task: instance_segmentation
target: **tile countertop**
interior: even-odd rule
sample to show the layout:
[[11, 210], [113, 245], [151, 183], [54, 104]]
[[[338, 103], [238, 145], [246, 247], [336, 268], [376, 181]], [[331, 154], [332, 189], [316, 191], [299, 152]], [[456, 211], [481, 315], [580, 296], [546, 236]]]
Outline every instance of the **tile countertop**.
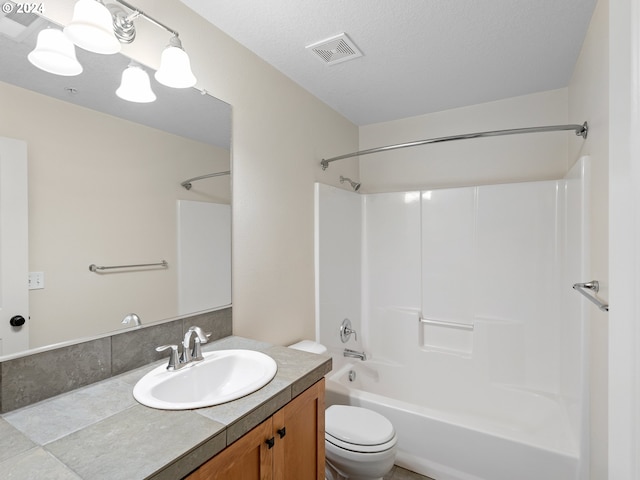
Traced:
[[138, 403], [132, 396], [133, 386], [141, 377], [162, 362], [157, 362], [98, 383], [87, 386], [0, 416], [0, 475], [2, 479], [93, 480], [174, 480], [183, 477], [277, 411], [331, 370], [331, 358], [238, 337], [230, 336], [203, 346], [204, 351], [241, 348], [262, 351], [276, 360], [279, 369], [273, 380], [263, 388], [243, 398], [217, 406], [192, 410], [168, 411], [149, 408]]

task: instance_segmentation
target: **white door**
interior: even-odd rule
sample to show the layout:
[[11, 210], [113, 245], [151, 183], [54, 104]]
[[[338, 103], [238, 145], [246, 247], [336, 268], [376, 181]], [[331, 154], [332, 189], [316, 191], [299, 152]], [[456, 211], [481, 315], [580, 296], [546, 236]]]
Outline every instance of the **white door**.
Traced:
[[[28, 276], [28, 219], [27, 178], [27, 145], [24, 141], [0, 137], [0, 355], [6, 355], [29, 349]], [[22, 321], [20, 317], [24, 319], [24, 324], [19, 325]]]

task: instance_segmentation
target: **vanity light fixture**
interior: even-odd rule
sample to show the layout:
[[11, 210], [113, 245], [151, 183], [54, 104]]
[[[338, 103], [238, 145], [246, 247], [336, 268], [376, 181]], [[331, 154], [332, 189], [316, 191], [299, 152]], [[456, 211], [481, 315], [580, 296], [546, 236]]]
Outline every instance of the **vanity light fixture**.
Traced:
[[74, 44], [82, 48], [89, 51], [101, 54], [111, 54], [118, 53], [121, 49], [121, 45], [115, 35], [113, 25], [112, 15], [105, 5], [98, 1], [94, 0], [78, 0], [74, 7], [74, 13], [71, 23], [64, 28], [64, 32]]
[[166, 86], [174, 88], [188, 88], [193, 87], [196, 83], [196, 79], [191, 70], [189, 57], [182, 47], [181, 42], [176, 33], [170, 40], [169, 44], [162, 53], [160, 68], [155, 72], [155, 77], [158, 82]]
[[[171, 34], [169, 44], [162, 53], [160, 67], [154, 76], [158, 82], [171, 88], [186, 88], [193, 87], [197, 81], [191, 70], [189, 57], [183, 48], [177, 32], [146, 14], [124, 0], [115, 0], [119, 5], [111, 3], [106, 5], [100, 0], [78, 0], [75, 5], [72, 21], [64, 29], [64, 35], [76, 45], [91, 52], [102, 54], [112, 54], [120, 51], [122, 43], [132, 43], [136, 36], [134, 20], [142, 17]], [[41, 46], [40, 36], [35, 50], [29, 55], [31, 63], [45, 71], [60, 75], [76, 75], [82, 71], [81, 65], [75, 60], [73, 67], [69, 55], [69, 47], [55, 47], [60, 52], [58, 61], [52, 66], [45, 62], [36, 60], [41, 53], [54, 49], [54, 34], [45, 34]], [[151, 90], [147, 74], [140, 66], [130, 66], [123, 73], [122, 84], [116, 93], [123, 99], [139, 102], [147, 102], [155, 100], [155, 96]], [[135, 85], [145, 85], [145, 94], [130, 95], [134, 90], [140, 92], [140, 87], [130, 87], [132, 80]], [[70, 54], [75, 59], [75, 49]], [[77, 71], [79, 66], [80, 71], [73, 73], [65, 72]], [[120, 5], [132, 12], [126, 11]]]
[[78, 61], [76, 57], [74, 44], [69, 39], [61, 30], [51, 28], [47, 28], [39, 32], [35, 49], [28, 54], [27, 58], [33, 65], [47, 72], [63, 76], [74, 76], [79, 74], [83, 71], [83, 67]]
[[116, 95], [121, 98], [128, 101], [138, 103], [149, 103], [156, 100], [156, 96], [152, 90], [150, 84], [150, 80], [146, 71], [138, 65], [132, 63], [122, 72], [122, 78], [120, 87], [116, 91]]

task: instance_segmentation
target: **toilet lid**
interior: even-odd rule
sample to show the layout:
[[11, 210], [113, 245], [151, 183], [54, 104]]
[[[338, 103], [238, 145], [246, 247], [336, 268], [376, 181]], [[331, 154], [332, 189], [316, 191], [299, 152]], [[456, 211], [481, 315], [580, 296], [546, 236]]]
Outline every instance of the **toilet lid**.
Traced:
[[333, 405], [325, 410], [325, 429], [327, 434], [343, 442], [358, 445], [379, 445], [388, 442], [393, 439], [395, 432], [392, 424], [388, 419], [374, 411], [364, 408], [352, 406], [337, 405]]

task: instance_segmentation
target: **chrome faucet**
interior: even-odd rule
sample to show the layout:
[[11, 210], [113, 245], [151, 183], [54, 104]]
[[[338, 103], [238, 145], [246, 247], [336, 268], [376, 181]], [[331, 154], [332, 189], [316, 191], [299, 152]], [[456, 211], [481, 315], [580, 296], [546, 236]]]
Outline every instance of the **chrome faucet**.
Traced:
[[[183, 350], [180, 358], [180, 362], [186, 364], [195, 361], [203, 360], [201, 349], [201, 343], [207, 343], [208, 338], [211, 334], [205, 334], [201, 328], [197, 326], [191, 326], [185, 334], [183, 341]], [[196, 336], [194, 340], [194, 346], [192, 350], [190, 349], [191, 338], [195, 332]]]
[[366, 360], [366, 355], [364, 351], [360, 352], [361, 351], [356, 351], [351, 349], [345, 348], [343, 355], [346, 357], [360, 358], [362, 361]]
[[124, 318], [121, 323], [136, 326], [140, 326], [141, 324], [141, 320], [139, 316], [135, 313], [131, 313], [124, 317]]
[[[204, 333], [200, 327], [196, 326], [192, 326], [186, 331], [182, 344], [182, 354], [178, 356], [178, 346], [174, 344], [165, 345], [157, 347], [156, 351], [160, 352], [169, 349], [171, 350], [167, 370], [178, 370], [194, 362], [203, 360], [201, 344], [207, 343], [211, 333]], [[190, 350], [191, 336], [196, 335], [193, 348]]]

